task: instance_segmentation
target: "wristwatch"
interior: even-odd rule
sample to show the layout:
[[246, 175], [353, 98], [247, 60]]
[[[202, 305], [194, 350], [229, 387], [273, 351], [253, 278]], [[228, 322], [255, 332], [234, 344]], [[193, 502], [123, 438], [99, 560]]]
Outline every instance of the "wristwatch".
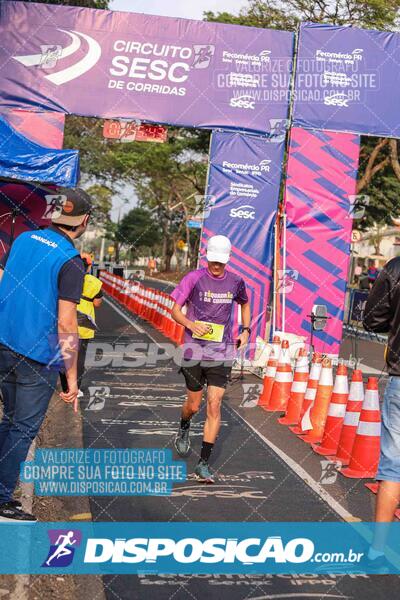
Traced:
[[250, 336], [252, 331], [250, 327], [241, 327], [242, 332], [247, 331], [248, 331], [248, 332]]

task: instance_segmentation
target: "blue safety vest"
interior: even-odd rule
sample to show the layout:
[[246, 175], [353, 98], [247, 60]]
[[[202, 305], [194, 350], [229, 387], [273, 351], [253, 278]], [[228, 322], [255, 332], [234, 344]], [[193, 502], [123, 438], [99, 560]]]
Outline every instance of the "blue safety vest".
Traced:
[[14, 242], [8, 258], [0, 285], [0, 343], [22, 355], [44, 364], [54, 361], [58, 351], [58, 278], [61, 267], [69, 260], [79, 254], [69, 239], [54, 230], [46, 229], [22, 233]]

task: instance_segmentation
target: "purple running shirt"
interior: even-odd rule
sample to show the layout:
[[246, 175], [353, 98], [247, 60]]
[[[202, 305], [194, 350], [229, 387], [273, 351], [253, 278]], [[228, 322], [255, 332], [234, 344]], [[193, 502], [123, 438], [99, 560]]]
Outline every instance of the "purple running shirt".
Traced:
[[224, 325], [224, 332], [222, 342], [194, 339], [190, 330], [185, 329], [184, 342], [184, 359], [223, 360], [233, 360], [236, 354], [232, 336], [233, 314], [233, 303], [236, 302], [241, 305], [246, 304], [248, 300], [244, 279], [226, 269], [222, 277], [214, 277], [205, 267], [187, 274], [175, 289], [171, 295], [175, 302], [182, 307], [186, 304], [187, 308], [186, 317], [192, 321], [204, 321]]

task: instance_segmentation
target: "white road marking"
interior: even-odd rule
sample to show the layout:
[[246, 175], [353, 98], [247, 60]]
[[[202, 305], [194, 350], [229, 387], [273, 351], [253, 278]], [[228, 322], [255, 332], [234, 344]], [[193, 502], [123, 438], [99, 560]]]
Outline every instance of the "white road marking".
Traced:
[[346, 521], [355, 517], [337, 501], [316, 481], [311, 476], [311, 475], [281, 449], [255, 429], [249, 422], [244, 419], [231, 405], [230, 408], [255, 434], [283, 460], [289, 468], [297, 474], [304, 482], [307, 485], [343, 519]]
[[[121, 316], [133, 327], [140, 333], [148, 335], [142, 327], [141, 327], [131, 319], [120, 309], [112, 302], [106, 297], [104, 299], [106, 303], [107, 303]], [[149, 336], [152, 340], [151, 336]]]

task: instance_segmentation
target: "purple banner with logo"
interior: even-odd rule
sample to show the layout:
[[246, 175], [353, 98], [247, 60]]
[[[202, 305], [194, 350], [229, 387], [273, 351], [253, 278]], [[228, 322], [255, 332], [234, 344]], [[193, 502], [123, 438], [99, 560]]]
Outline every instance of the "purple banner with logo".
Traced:
[[39, 109], [107, 118], [125, 117], [185, 126], [233, 128], [261, 132], [274, 130], [276, 122], [287, 118], [290, 77], [294, 36], [288, 32], [148, 15], [31, 3], [7, 1], [1, 5], [0, 38], [0, 106], [11, 108]]
[[306, 128], [345, 131], [383, 136], [400, 137], [400, 121], [398, 117], [398, 107], [400, 103], [400, 34], [396, 33], [361, 29], [345, 26], [331, 26], [308, 23], [302, 25], [300, 31], [296, 77], [294, 113], [294, 124]]
[[232, 243], [232, 258], [227, 268], [243, 277], [249, 292], [252, 308], [252, 342], [258, 334], [264, 337], [271, 282], [272, 282], [274, 227], [276, 216], [283, 165], [284, 145], [282, 138], [273, 138], [274, 141], [259, 137], [227, 132], [213, 133], [210, 158], [210, 170], [207, 194], [208, 206], [205, 216], [201, 248], [201, 256], [203, 262], [208, 238], [214, 235], [226, 235]]
[[342, 336], [345, 297], [350, 253], [351, 234], [353, 221], [360, 142], [359, 135], [321, 131], [308, 131], [298, 128], [292, 128], [286, 191], [287, 234], [285, 292], [286, 300], [286, 331], [310, 338], [310, 316], [313, 305], [326, 305], [329, 318], [325, 330], [314, 332], [314, 344], [317, 351], [338, 355]]

